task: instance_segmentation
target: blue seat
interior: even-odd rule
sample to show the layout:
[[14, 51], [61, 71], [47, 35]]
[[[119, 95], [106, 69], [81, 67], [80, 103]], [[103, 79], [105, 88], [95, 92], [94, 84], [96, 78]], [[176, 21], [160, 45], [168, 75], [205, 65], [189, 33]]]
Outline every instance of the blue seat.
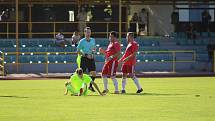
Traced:
[[37, 47], [31, 47], [30, 49], [29, 47], [29, 52], [38, 52], [37, 49]]
[[155, 59], [158, 61], [172, 61], [172, 57], [171, 54], [158, 54], [154, 56], [158, 57]]
[[29, 56], [25, 55], [21, 56], [19, 56], [19, 63], [29, 63]]
[[215, 32], [210, 32], [210, 37], [215, 37]]
[[38, 50], [36, 51], [41, 52], [47, 52], [47, 48], [45, 47], [40, 47], [36, 49]]
[[63, 58], [64, 61], [72, 63], [76, 63], [77, 55], [64, 55]]
[[76, 47], [72, 47], [71, 50], [71, 52], [76, 52], [77, 50], [77, 48]]
[[16, 52], [16, 48], [12, 47], [13, 48], [6, 48], [5, 47], [4, 52]]
[[209, 59], [208, 54], [197, 54], [196, 56], [196, 60], [200, 62], [208, 62]]
[[142, 61], [144, 61], [144, 56], [142, 55], [137, 55], [136, 58], [137, 62], [139, 59], [140, 63]]
[[45, 63], [46, 63], [46, 55], [38, 55], [37, 58], [38, 58], [38, 62]]
[[95, 61], [98, 62], [104, 62], [105, 60], [104, 56], [102, 55], [96, 55], [95, 57]]
[[64, 52], [66, 50], [64, 48], [60, 47], [51, 47], [54, 48], [54, 52]]
[[106, 38], [97, 38], [96, 40], [96, 44], [99, 44], [101, 46], [107, 46], [109, 42], [110, 41]]
[[[144, 40], [143, 42], [143, 46], [152, 46], [152, 41], [148, 40]], [[142, 46], [141, 43], [140, 46]]]
[[207, 32], [202, 32], [201, 35], [203, 37], [208, 37], [209, 33]]
[[15, 43], [13, 40], [3, 40], [0, 46], [1, 47], [14, 47]]
[[7, 63], [12, 63], [12, 61], [11, 56], [4, 56], [4, 61]]
[[49, 63], [55, 63], [55, 55], [49, 55], [48, 58]]
[[53, 47], [48, 47], [47, 50], [47, 52], [55, 52], [55, 48]]
[[19, 51], [22, 52], [29, 52], [29, 48], [19, 48]]
[[37, 55], [30, 55], [28, 56], [29, 58], [29, 62], [36, 63], [38, 63], [38, 60]]
[[19, 42], [19, 47], [30, 47], [29, 40], [27, 39], [20, 39]]
[[44, 47], [51, 47], [55, 46], [55, 41], [51, 39], [40, 39], [39, 41], [38, 39], [38, 44], [43, 46]]
[[55, 61], [57, 61], [59, 63], [63, 63], [64, 61], [63, 56], [59, 55], [55, 55], [57, 56], [54, 56]]
[[38, 47], [39, 43], [38, 44], [38, 40], [32, 39], [34, 40], [29, 40], [28, 45], [29, 43], [29, 47]]

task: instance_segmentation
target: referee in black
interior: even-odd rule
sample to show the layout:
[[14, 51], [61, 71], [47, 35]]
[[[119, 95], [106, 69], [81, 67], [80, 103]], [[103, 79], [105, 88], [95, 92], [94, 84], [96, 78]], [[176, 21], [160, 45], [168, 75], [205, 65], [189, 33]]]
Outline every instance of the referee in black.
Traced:
[[[96, 67], [94, 58], [94, 54], [96, 49], [95, 39], [93, 38], [91, 38], [91, 31], [90, 27], [86, 27], [84, 30], [85, 37], [80, 40], [77, 47], [77, 51], [80, 56], [81, 54], [81, 59], [80, 68], [82, 68], [84, 73], [85, 71], [86, 73], [87, 68], [89, 73], [90, 72], [91, 77], [93, 81], [95, 80], [96, 76]], [[90, 84], [89, 89], [90, 90], [94, 92], [95, 92], [94, 88], [93, 88], [92, 84]]]

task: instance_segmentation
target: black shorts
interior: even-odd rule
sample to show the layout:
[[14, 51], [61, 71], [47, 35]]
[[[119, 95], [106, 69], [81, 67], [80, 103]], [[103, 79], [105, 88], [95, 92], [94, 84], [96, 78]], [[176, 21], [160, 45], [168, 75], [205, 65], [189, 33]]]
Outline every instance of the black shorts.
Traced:
[[145, 24], [138, 24], [140, 30], [141, 28], [144, 32], [145, 30]]
[[81, 62], [80, 67], [83, 69], [83, 73], [84, 71], [85, 73], [88, 68], [88, 72], [95, 71], [96, 71], [95, 60], [93, 59], [88, 59], [87, 57], [83, 57], [83, 55], [81, 58]]

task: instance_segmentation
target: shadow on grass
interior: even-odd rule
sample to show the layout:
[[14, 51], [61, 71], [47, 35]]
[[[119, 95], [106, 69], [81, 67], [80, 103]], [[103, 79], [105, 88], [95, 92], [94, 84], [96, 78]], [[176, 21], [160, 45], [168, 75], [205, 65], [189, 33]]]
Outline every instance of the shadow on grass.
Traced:
[[89, 96], [102, 96], [98, 94], [99, 95], [86, 95]]
[[29, 98], [29, 97], [17, 96], [0, 96], [0, 98]]
[[155, 93], [139, 93], [141, 94], [133, 93], [127, 93], [125, 94], [121, 94], [124, 95], [134, 95], [147, 96], [173, 96], [184, 95], [186, 94], [169, 94]]

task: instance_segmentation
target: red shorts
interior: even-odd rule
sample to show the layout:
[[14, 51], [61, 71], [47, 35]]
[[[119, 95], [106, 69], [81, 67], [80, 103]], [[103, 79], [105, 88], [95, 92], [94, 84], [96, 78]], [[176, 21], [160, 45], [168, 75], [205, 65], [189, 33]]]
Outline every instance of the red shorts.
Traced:
[[124, 73], [134, 73], [134, 65], [122, 65], [121, 71]]
[[117, 69], [118, 65], [118, 61], [116, 60], [114, 61], [110, 61], [105, 63], [102, 70], [102, 75], [107, 76], [115, 76], [116, 74]]

